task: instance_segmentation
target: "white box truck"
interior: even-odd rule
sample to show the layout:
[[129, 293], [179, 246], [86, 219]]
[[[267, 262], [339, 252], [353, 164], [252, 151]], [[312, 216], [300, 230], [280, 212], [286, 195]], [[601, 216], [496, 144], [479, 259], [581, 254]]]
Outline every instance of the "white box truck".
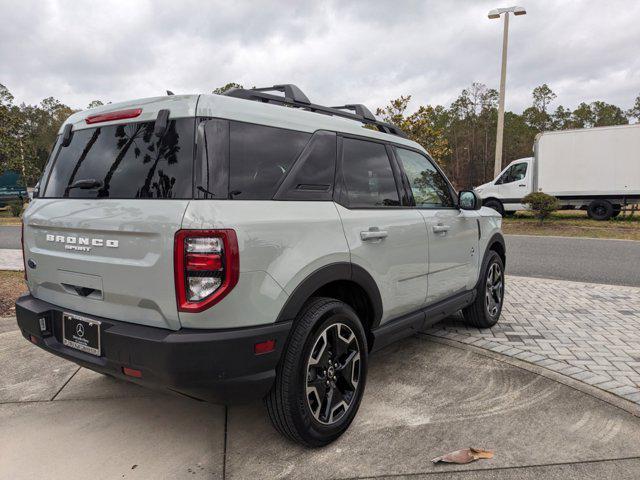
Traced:
[[534, 156], [513, 161], [492, 181], [475, 188], [485, 205], [503, 214], [525, 209], [521, 199], [531, 192], [543, 192], [557, 197], [563, 209], [586, 209], [591, 219], [604, 220], [617, 216], [625, 205], [640, 203], [640, 124], [545, 132], [537, 136], [534, 143]]

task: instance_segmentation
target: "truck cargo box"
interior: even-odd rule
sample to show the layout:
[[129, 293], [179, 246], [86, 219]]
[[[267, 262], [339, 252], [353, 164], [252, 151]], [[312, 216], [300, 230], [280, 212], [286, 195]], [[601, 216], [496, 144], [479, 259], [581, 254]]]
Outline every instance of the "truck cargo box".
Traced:
[[536, 138], [534, 167], [537, 171], [534, 177], [534, 191], [541, 191], [558, 197], [611, 196], [640, 195], [640, 124], [548, 132], [542, 133]]

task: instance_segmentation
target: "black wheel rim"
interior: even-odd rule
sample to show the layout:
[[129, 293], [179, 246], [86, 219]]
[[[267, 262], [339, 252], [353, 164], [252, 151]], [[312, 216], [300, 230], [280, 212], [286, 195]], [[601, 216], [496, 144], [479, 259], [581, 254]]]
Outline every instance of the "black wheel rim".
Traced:
[[350, 327], [342, 323], [334, 323], [326, 328], [318, 335], [308, 357], [306, 375], [306, 398], [307, 404], [315, 420], [325, 425], [331, 425], [337, 422], [347, 413], [354, 402], [360, 381], [360, 346], [356, 336]]
[[504, 285], [502, 269], [498, 263], [492, 263], [487, 270], [485, 296], [485, 301], [488, 314], [492, 317], [495, 317], [499, 312], [503, 301]]

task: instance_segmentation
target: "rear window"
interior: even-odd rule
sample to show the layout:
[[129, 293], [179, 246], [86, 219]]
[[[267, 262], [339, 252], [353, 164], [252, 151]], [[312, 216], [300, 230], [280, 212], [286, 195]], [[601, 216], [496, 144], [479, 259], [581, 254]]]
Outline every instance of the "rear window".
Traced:
[[192, 197], [192, 180], [195, 119], [189, 118], [170, 121], [166, 133], [160, 139], [153, 134], [154, 122], [145, 122], [115, 125], [74, 131], [70, 145], [66, 147], [59, 147], [55, 155], [43, 196], [50, 198], [107, 198], [122, 199], [143, 198], [184, 199]]

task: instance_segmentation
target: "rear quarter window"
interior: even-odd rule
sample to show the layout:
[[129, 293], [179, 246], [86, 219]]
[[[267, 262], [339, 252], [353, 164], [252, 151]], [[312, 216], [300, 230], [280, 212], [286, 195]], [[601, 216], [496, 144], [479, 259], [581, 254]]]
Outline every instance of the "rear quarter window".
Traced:
[[231, 121], [229, 135], [230, 135], [229, 150], [230, 161], [229, 174], [229, 196], [234, 199], [271, 200], [283, 180], [311, 137], [308, 133], [260, 125]]
[[[99, 198], [130, 199], [138, 198], [185, 199], [192, 197], [192, 179], [195, 118], [171, 120], [163, 137], [159, 138], [153, 135], [154, 122], [144, 122], [114, 125], [74, 131], [71, 142], [67, 147], [58, 146], [53, 158], [43, 196], [49, 198]], [[95, 179], [95, 188], [79, 188], [73, 184]]]

